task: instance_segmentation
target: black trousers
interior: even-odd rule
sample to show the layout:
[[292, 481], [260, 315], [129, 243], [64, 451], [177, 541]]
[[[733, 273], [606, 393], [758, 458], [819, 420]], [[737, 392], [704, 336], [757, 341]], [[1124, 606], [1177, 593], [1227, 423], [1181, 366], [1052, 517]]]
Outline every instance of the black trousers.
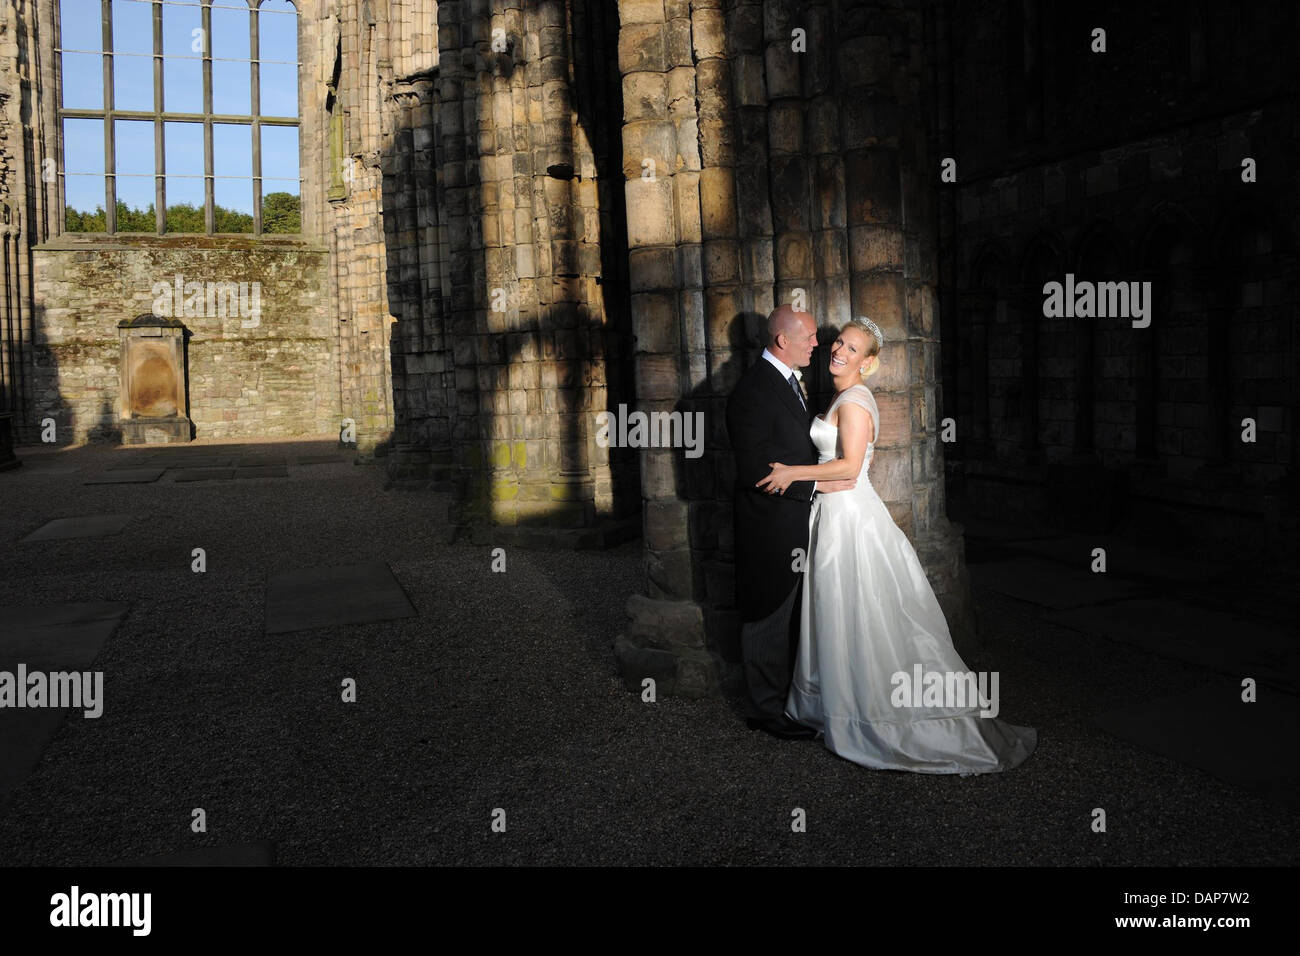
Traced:
[[802, 576], [780, 607], [769, 616], [758, 621], [741, 624], [741, 648], [744, 674], [751, 704], [757, 717], [779, 717], [784, 714], [786, 700], [792, 679], [798, 645], [799, 609], [802, 587]]

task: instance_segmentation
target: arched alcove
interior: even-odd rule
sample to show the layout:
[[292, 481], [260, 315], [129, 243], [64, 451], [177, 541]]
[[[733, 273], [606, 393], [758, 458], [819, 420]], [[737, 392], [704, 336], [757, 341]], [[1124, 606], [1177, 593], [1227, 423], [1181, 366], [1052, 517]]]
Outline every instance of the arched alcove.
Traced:
[[[1119, 328], [1115, 319], [1075, 318], [1073, 333], [1066, 333], [1065, 340], [1073, 343], [1073, 376], [1068, 382], [1067, 394], [1074, 407], [1074, 453], [1082, 455], [1118, 451], [1121, 444], [1129, 444], [1121, 438], [1127, 404], [1132, 402], [1133, 357], [1120, 336], [1104, 336], [1103, 331]], [[1122, 239], [1111, 223], [1099, 220], [1085, 229], [1076, 246], [1073, 271], [1077, 282], [1127, 282], [1132, 278], [1122, 266], [1128, 260], [1121, 252]], [[1099, 444], [1097, 434], [1099, 411], [1103, 436]]]
[[1044, 332], [1053, 333], [1043, 315], [1043, 287], [1047, 281], [1060, 281], [1064, 274], [1064, 244], [1055, 235], [1040, 233], [1029, 241], [1021, 258], [1020, 283], [1010, 299], [1008, 311], [1018, 339], [1019, 355], [1017, 383], [1009, 390], [1005, 412], [1007, 420], [1015, 421], [1018, 412], [1017, 443], [1022, 454], [1035, 459], [1042, 454], [1042, 436], [1040, 430], [1042, 415], [1040, 400], [1045, 361], [1043, 346]]

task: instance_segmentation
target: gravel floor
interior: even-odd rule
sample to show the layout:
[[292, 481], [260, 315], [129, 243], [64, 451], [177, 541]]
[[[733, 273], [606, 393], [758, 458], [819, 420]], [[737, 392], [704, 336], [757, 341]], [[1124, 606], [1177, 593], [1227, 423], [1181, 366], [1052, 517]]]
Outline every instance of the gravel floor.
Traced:
[[[616, 681], [611, 646], [641, 579], [639, 541], [605, 553], [508, 551], [506, 573], [491, 573], [490, 548], [447, 543], [443, 498], [383, 490], [382, 468], [347, 464], [294, 465], [296, 456], [331, 452], [331, 444], [278, 443], [266, 452], [289, 457], [289, 477], [178, 483], [84, 485], [132, 451], [95, 446], [52, 453], [59, 466], [0, 473], [0, 607], [95, 600], [129, 601], [131, 609], [95, 664], [105, 672], [106, 713], [99, 719], [67, 718], [36, 769], [0, 811], [0, 861], [9, 864], [103, 864], [181, 850], [272, 840], [279, 864], [1196, 864], [1294, 864], [1299, 856], [1295, 815], [1198, 771], [1137, 748], [1089, 726], [1089, 715], [1133, 701], [1194, 688], [1214, 677], [1204, 671], [1042, 623], [1035, 607], [988, 592], [977, 593], [978, 612], [991, 641], [968, 666], [1002, 671], [1002, 717], [1039, 728], [1040, 749], [1024, 766], [1008, 774], [965, 778], [867, 771], [810, 742], [781, 742], [746, 730], [732, 701], [664, 699], [647, 704]], [[279, 570], [386, 560], [419, 611], [419, 618], [266, 637], [263, 632], [266, 578]], [[129, 512], [138, 518], [113, 537], [20, 544], [19, 539], [54, 516]], [[340, 685], [349, 676], [358, 682], [358, 702], [342, 703]], [[1091, 832], [1092, 808], [1107, 809], [1108, 833]], [[189, 570], [194, 547], [207, 549], [207, 574]], [[206, 810], [208, 833], [189, 830], [194, 807]], [[807, 811], [807, 833], [791, 832], [793, 808]], [[506, 810], [506, 833], [490, 829], [495, 808]]]

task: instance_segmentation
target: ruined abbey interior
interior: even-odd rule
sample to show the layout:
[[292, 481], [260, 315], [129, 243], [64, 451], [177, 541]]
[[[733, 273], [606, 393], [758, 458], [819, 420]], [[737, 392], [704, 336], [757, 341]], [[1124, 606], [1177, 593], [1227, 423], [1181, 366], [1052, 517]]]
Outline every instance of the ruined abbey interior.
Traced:
[[[1, 456], [27, 445], [336, 435], [387, 474], [392, 492], [453, 497], [452, 521], [476, 541], [538, 547], [602, 547], [641, 536], [645, 574], [615, 654], [628, 681], [654, 676], [668, 692], [710, 694], [725, 685], [737, 659], [725, 396], [760, 350], [763, 319], [780, 302], [802, 302], [827, 334], [853, 315], [869, 315], [887, 335], [881, 371], [871, 382], [883, 419], [872, 479], [922, 557], [961, 648], [976, 640], [956, 510], [1294, 556], [1298, 437], [1296, 72], [1300, 17], [1292, 3], [1115, 5], [1104, 12], [1031, 0], [442, 0], [175, 0], [7, 0], [0, 8]], [[598, 441], [598, 415], [623, 409], [704, 416], [703, 452]], [[1130, 283], [1148, 315], [1044, 312], [1045, 282]], [[825, 374], [809, 376], [814, 397], [830, 387]]]

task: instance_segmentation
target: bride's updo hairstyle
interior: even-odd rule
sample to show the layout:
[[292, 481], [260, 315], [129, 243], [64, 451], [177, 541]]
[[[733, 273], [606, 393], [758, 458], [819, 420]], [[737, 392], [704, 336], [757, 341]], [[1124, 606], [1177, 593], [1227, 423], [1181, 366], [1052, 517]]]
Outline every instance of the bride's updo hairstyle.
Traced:
[[866, 334], [869, 340], [868, 358], [874, 359], [860, 376], [864, 380], [878, 371], [880, 363], [879, 353], [883, 345], [883, 334], [877, 325], [871, 319], [864, 317], [853, 317], [842, 329], [854, 328]]

